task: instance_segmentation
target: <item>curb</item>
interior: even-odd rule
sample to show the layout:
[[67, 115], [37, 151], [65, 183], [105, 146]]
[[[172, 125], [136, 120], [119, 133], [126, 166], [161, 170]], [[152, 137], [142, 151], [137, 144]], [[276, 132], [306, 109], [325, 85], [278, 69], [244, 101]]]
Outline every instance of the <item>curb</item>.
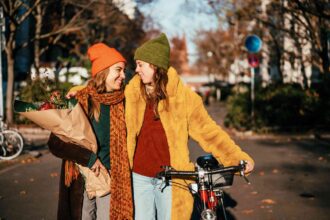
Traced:
[[13, 129], [17, 131], [22, 135], [24, 142], [25, 145], [31, 145], [38, 146], [47, 144], [48, 139], [51, 132], [48, 130], [43, 129], [39, 127], [33, 126], [26, 126], [18, 125], [20, 126], [11, 127], [11, 129]]
[[330, 140], [330, 133], [326, 132], [318, 132], [310, 133], [312, 132], [306, 133], [285, 133], [281, 134], [279, 133], [263, 134], [259, 134], [252, 131], [248, 131], [242, 132], [235, 130], [228, 129], [228, 131], [236, 137], [241, 138], [246, 138], [258, 140], [267, 139], [294, 139], [299, 140], [303, 139]]

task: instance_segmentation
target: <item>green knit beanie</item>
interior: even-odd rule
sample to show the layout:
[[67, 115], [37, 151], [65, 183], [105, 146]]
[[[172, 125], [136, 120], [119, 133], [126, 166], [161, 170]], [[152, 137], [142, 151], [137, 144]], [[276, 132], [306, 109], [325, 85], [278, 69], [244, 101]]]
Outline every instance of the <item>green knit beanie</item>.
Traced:
[[145, 62], [149, 63], [166, 70], [169, 68], [170, 51], [170, 47], [169, 42], [165, 34], [163, 32], [160, 36], [154, 39], [150, 40], [146, 42], [135, 51], [134, 60], [141, 60]]

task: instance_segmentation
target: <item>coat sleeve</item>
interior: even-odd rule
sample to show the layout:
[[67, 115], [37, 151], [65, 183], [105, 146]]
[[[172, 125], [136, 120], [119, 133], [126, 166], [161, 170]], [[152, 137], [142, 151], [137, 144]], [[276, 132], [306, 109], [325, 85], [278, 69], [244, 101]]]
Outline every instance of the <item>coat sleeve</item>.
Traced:
[[202, 148], [207, 152], [212, 154], [217, 160], [226, 166], [234, 165], [238, 165], [239, 160], [245, 160], [250, 161], [254, 163], [253, 159], [246, 153], [241, 150], [241, 149], [230, 137], [209, 115], [204, 107], [203, 103], [200, 97], [195, 93], [191, 91], [188, 91], [186, 97], [187, 103], [188, 131], [190, 136], [199, 143]]
[[52, 132], [48, 141], [48, 146], [50, 151], [53, 155], [62, 159], [69, 160], [73, 161], [83, 166], [88, 166], [90, 159], [95, 154], [91, 151], [80, 146], [72, 143], [67, 143], [63, 141], [55, 135]]

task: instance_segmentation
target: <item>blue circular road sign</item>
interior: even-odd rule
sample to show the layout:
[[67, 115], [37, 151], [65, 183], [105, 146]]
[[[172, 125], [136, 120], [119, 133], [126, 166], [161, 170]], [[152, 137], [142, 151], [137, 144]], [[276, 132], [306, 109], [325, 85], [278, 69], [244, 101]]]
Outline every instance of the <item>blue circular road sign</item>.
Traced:
[[262, 40], [256, 35], [250, 35], [246, 38], [245, 42], [245, 46], [248, 51], [248, 52], [253, 53], [258, 53], [260, 50], [262, 46]]

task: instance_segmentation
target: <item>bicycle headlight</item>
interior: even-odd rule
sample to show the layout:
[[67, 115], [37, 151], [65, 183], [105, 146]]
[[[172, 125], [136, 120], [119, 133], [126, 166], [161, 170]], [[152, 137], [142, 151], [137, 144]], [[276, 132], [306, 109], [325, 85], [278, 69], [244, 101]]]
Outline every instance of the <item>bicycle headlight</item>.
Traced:
[[201, 219], [204, 220], [216, 220], [216, 214], [213, 210], [209, 209], [205, 209], [207, 210], [203, 210], [203, 212], [201, 214]]

